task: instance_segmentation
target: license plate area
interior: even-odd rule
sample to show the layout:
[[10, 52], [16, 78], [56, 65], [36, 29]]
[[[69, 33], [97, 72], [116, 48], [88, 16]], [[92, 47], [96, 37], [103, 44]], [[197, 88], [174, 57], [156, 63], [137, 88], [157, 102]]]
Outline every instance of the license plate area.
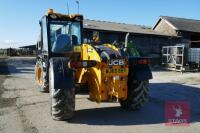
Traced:
[[103, 70], [105, 71], [104, 72], [105, 76], [115, 76], [117, 75], [122, 76], [127, 76], [128, 74], [128, 68], [107, 68]]

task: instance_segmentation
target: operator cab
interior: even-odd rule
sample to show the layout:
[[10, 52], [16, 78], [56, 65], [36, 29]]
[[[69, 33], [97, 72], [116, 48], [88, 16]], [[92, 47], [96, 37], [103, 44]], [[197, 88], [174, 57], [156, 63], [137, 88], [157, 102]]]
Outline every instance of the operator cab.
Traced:
[[52, 9], [49, 9], [47, 15], [43, 16], [40, 22], [41, 30], [41, 34], [38, 41], [37, 46], [38, 51], [49, 56], [63, 56], [67, 53], [73, 52], [74, 47], [82, 44], [82, 24], [83, 16], [81, 15], [66, 15], [55, 13], [54, 13]]

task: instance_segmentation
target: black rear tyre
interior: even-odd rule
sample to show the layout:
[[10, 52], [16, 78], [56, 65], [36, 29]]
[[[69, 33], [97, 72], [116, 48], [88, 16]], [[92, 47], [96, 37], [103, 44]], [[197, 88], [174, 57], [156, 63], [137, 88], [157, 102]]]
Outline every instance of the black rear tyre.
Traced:
[[[51, 62], [49, 69], [49, 84], [50, 94], [51, 110], [51, 114], [54, 120], [67, 120], [72, 118], [74, 114], [75, 108], [75, 88], [73, 87], [66, 87], [66, 86], [62, 88], [55, 88], [55, 82], [56, 82], [60, 81], [55, 78], [62, 78], [58, 76], [60, 75], [56, 75], [54, 70], [52, 70], [56, 67], [51, 66], [54, 64], [52, 63]], [[73, 76], [73, 74], [69, 74], [68, 76]], [[61, 65], [63, 65], [62, 63]], [[64, 66], [63, 68], [65, 68]], [[65, 78], [64, 76], [63, 78]], [[61, 80], [60, 82], [62, 82]], [[67, 81], [67, 78], [66, 79]]]
[[147, 81], [138, 81], [131, 79], [129, 79], [128, 86], [128, 90], [127, 99], [124, 101], [120, 101], [121, 107], [126, 110], [137, 110], [141, 108], [148, 100], [149, 94], [149, 83], [148, 79]]

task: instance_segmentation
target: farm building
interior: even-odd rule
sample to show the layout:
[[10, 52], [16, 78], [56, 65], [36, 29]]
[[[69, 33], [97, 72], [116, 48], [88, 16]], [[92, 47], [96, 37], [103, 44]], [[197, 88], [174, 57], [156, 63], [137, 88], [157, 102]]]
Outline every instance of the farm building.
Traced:
[[185, 43], [190, 45], [187, 45], [192, 48], [200, 48], [200, 20], [196, 20], [183, 18], [170, 17], [166, 16], [161, 16], [157, 23], [156, 24], [153, 28], [154, 31], [160, 32], [172, 35], [172, 36], [176, 36], [181, 38], [181, 43]]
[[84, 38], [84, 42], [91, 42], [94, 34], [98, 34], [100, 41], [100, 43], [115, 43], [120, 45], [124, 43], [126, 34], [130, 32], [129, 41], [132, 41], [134, 45], [138, 48], [142, 55], [149, 56], [154, 54], [160, 55], [162, 46], [170, 45], [174, 45], [180, 41], [179, 37], [176, 36], [171, 34], [153, 30], [151, 27], [144, 26], [138, 25], [128, 24], [111, 22], [101, 21], [90, 20], [86, 19], [83, 26], [84, 28], [83, 34]]
[[176, 36], [180, 38], [180, 43], [185, 45], [170, 46], [164, 47], [163, 46], [162, 63], [167, 67], [173, 70], [181, 71], [185, 71], [193, 69], [198, 70], [200, 70], [200, 20], [196, 20], [181, 18], [171, 17], [165, 16], [161, 16], [157, 23], [156, 24], [153, 28], [153, 30], [161, 32], [170, 34]]
[[28, 46], [22, 46], [18, 48], [29, 50], [36, 50], [36, 45], [30, 45]]

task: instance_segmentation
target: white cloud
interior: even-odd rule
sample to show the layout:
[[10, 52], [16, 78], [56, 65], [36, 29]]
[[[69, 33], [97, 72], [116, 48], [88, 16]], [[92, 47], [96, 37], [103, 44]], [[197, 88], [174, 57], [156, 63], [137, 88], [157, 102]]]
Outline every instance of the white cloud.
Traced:
[[11, 44], [16, 42], [12, 40], [5, 40], [4, 43]]

